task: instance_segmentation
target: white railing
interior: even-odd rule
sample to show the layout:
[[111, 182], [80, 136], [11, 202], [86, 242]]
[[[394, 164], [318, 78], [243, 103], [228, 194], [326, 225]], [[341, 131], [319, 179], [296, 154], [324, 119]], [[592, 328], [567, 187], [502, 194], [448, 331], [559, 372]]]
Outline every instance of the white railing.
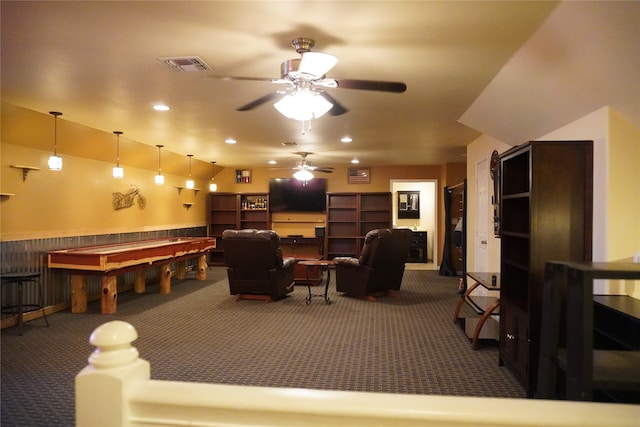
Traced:
[[100, 326], [91, 334], [90, 343], [98, 348], [89, 356], [89, 364], [76, 377], [76, 426], [81, 427], [195, 426], [459, 426], [467, 425], [504, 426], [637, 426], [640, 419], [640, 405], [631, 405], [535, 400], [414, 395], [239, 386], [151, 380], [149, 363], [139, 358], [137, 349], [130, 344], [137, 338], [137, 333], [131, 324], [120, 321], [111, 321]]

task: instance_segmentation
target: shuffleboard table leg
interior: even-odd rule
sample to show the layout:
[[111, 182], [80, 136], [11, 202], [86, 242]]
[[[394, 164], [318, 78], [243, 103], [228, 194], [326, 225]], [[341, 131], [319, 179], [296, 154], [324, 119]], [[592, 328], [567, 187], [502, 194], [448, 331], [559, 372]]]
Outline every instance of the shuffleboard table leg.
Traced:
[[160, 294], [167, 294], [171, 292], [171, 275], [170, 264], [164, 264], [160, 266], [160, 288], [159, 290]]
[[117, 276], [113, 275], [106, 275], [102, 277], [101, 302], [101, 314], [116, 314], [117, 292]]
[[182, 280], [186, 279], [186, 262], [183, 260], [176, 262], [176, 275], [177, 279]]
[[71, 275], [71, 313], [85, 313], [87, 310], [87, 299], [86, 280], [87, 280], [85, 275]]
[[201, 256], [198, 259], [198, 270], [196, 274], [196, 279], [199, 280], [206, 280], [207, 276], [207, 267], [208, 269], [206, 258], [206, 254]]
[[146, 288], [145, 277], [145, 270], [141, 269], [143, 270], [136, 270], [135, 274], [134, 285], [134, 293], [144, 293]]

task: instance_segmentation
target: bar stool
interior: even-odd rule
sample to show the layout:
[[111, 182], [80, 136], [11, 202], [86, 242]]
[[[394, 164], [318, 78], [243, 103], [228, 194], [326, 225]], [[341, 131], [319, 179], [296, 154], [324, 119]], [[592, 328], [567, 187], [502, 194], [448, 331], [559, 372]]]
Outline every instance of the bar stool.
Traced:
[[[37, 279], [41, 276], [39, 272], [15, 272], [13, 273], [3, 273], [0, 277], [2, 286], [16, 284], [17, 286], [17, 304], [2, 306], [1, 309], [2, 313], [18, 314], [18, 334], [22, 336], [23, 313], [41, 309], [47, 328], [49, 324], [44, 307], [44, 292], [42, 283]], [[38, 287], [39, 300], [39, 304], [23, 304], [23, 284], [30, 282], [36, 282]]]

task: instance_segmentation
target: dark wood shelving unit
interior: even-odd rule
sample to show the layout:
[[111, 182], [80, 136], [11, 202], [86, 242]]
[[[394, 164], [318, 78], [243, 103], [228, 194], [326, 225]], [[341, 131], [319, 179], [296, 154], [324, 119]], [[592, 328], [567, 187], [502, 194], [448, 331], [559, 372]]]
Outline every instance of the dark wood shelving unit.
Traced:
[[358, 257], [363, 243], [364, 236], [371, 230], [381, 228], [390, 228], [392, 224], [392, 200], [391, 193], [373, 192], [375, 193], [327, 193], [327, 219], [325, 241], [326, 258], [331, 259], [340, 256]]
[[216, 248], [210, 252], [210, 263], [213, 265], [224, 265], [224, 252], [222, 238], [223, 231], [227, 229], [271, 229], [268, 201], [269, 197], [268, 193], [213, 193], [209, 195], [208, 212], [208, 232], [210, 237], [216, 237]]
[[501, 155], [500, 174], [501, 179], [500, 212], [501, 238], [501, 305], [499, 361], [506, 366], [526, 385], [528, 397], [533, 395], [537, 379], [541, 327], [542, 295], [545, 262], [549, 260], [566, 261], [591, 261], [592, 221], [592, 141], [534, 141], [512, 148]]

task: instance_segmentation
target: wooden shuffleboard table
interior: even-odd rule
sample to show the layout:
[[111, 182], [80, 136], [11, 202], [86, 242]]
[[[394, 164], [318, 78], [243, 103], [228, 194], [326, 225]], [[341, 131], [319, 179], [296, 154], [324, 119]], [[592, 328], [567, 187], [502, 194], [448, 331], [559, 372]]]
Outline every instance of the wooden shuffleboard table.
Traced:
[[206, 254], [216, 247], [216, 239], [211, 237], [181, 237], [87, 247], [48, 252], [48, 267], [52, 268], [68, 270], [71, 275], [71, 313], [82, 313], [87, 311], [87, 295], [86, 282], [88, 274], [101, 276], [101, 314], [112, 314], [116, 312], [117, 292], [117, 274], [135, 271], [134, 292], [145, 293], [145, 268], [160, 266], [160, 293], [171, 293], [171, 278], [170, 263], [176, 263], [176, 276], [182, 280], [186, 275], [185, 260], [198, 257], [198, 269], [195, 276], [199, 280], [205, 280], [207, 271]]

